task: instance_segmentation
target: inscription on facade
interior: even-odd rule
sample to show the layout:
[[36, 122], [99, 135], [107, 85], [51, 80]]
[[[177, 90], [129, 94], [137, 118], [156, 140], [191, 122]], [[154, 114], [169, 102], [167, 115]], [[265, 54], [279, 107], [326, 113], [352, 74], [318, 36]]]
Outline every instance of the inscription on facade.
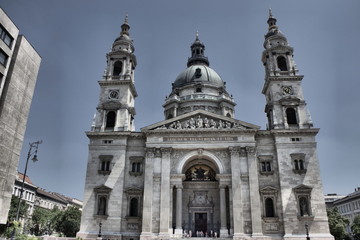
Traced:
[[165, 142], [193, 142], [210, 141], [236, 141], [239, 139], [236, 137], [164, 137], [163, 140]]

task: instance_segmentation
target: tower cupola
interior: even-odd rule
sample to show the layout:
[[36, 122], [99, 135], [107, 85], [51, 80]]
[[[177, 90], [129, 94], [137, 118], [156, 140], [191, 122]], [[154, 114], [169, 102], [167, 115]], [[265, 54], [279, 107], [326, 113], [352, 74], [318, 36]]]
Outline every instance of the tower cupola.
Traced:
[[194, 42], [191, 46], [191, 56], [188, 60], [187, 67], [191, 66], [195, 64], [203, 64], [207, 66], [209, 66], [209, 62], [207, 57], [204, 54], [205, 49], [205, 45], [199, 40], [198, 31], [196, 34], [196, 38]]

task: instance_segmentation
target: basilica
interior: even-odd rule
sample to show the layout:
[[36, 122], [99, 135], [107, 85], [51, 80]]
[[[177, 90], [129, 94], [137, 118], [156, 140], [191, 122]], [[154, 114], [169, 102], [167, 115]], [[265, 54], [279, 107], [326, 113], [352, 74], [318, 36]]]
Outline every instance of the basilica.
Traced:
[[308, 235], [312, 239], [333, 239], [329, 231], [316, 148], [316, 135], [320, 129], [314, 128], [302, 90], [302, 78], [294, 61], [293, 48], [289, 45], [285, 36], [276, 25], [277, 21], [270, 11], [267, 23], [268, 28], [263, 45], [264, 49], [261, 60], [265, 70], [265, 80], [261, 93], [265, 95], [265, 113], [268, 123], [264, 131], [258, 126], [234, 118], [235, 103], [222, 78], [211, 68], [205, 52], [205, 46], [197, 34], [190, 48], [190, 56], [187, 61], [187, 68], [176, 77], [163, 104], [165, 119], [135, 132], [135, 100], [138, 94], [134, 82], [134, 74], [137, 64], [134, 45], [129, 33], [130, 26], [127, 17], [121, 27], [121, 32], [107, 55], [107, 66], [100, 83], [100, 96], [91, 130], [86, 133], [89, 140], [89, 153], [85, 183], [84, 204], [80, 230], [76, 236], [85, 239], [96, 238], [134, 240], [190, 238], [198, 237], [238, 239], [305, 239]]

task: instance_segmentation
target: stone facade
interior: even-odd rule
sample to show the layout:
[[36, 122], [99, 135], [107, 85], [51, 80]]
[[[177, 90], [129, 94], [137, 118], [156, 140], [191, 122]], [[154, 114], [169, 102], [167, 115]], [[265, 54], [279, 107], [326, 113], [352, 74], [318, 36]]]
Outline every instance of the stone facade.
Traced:
[[38, 72], [40, 66], [41, 58], [24, 36], [19, 35], [19, 31], [15, 25], [0, 7], [0, 26], [1, 30], [0, 39], [0, 131], [0, 211], [0, 224], [6, 224], [11, 198], [12, 192], [17, 173], [17, 169], [28, 117]]
[[[265, 84], [262, 92], [266, 97], [266, 112], [269, 122], [267, 130], [261, 130], [259, 126], [234, 119], [234, 102], [218, 74], [214, 74], [204, 53], [205, 47], [198, 37], [191, 46], [191, 56], [188, 60], [188, 68], [177, 77], [164, 104], [164, 121], [142, 128], [140, 132], [133, 131], [134, 101], [136, 94], [133, 76], [135, 68], [133, 43], [129, 36], [129, 26], [126, 18], [119, 38], [115, 40], [104, 76], [100, 82], [101, 92], [100, 101], [91, 131], [86, 133], [90, 141], [84, 200], [84, 208], [80, 230], [77, 236], [87, 239], [99, 236], [108, 239], [142, 240], [180, 238], [185, 234], [192, 237], [201, 236], [242, 239], [297, 239], [306, 237], [305, 223], [309, 225], [311, 239], [333, 239], [329, 232], [316, 149], [316, 136], [319, 130], [313, 127], [302, 92], [301, 83], [303, 76], [299, 75], [294, 63], [292, 49], [276, 25], [276, 19], [270, 14], [268, 22], [269, 30], [265, 37], [263, 60], [265, 68]], [[119, 90], [120, 96], [110, 93]], [[121, 71], [116, 70], [116, 66], [122, 66]]]

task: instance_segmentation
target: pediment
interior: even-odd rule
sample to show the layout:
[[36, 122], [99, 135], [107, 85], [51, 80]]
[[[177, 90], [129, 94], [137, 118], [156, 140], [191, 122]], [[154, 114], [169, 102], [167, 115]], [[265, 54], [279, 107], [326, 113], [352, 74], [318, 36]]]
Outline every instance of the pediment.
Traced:
[[198, 110], [182, 115], [177, 117], [162, 121], [143, 128], [140, 130], [145, 132], [150, 130], [160, 131], [169, 130], [173, 131], [180, 130], [192, 131], [193, 130], [200, 130], [204, 131], [232, 129], [243, 130], [257, 130], [261, 128], [259, 126], [248, 123], [238, 120], [224, 116], [208, 112], [204, 110]]
[[263, 194], [274, 194], [278, 192], [278, 189], [272, 186], [267, 186], [263, 188], [259, 191]]
[[302, 184], [298, 186], [293, 189], [296, 193], [307, 193], [311, 192], [312, 188], [306, 185]]
[[108, 193], [113, 189], [109, 187], [104, 185], [100, 185], [100, 186], [94, 188], [94, 192], [101, 193]]

